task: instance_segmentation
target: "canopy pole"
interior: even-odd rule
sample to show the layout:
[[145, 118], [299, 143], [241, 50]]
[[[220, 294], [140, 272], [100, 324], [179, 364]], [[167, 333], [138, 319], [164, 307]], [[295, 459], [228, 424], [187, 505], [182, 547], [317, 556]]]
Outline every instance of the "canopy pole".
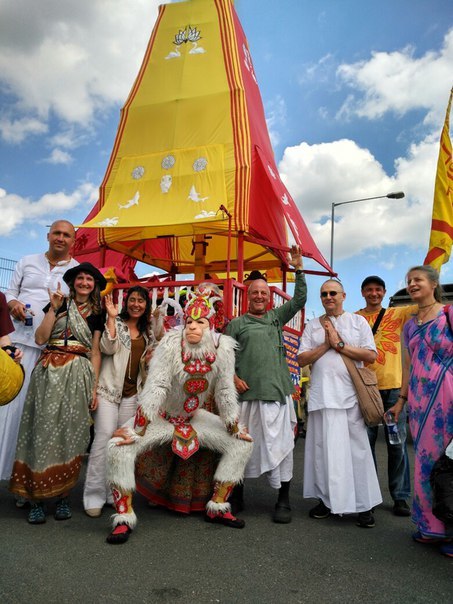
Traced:
[[282, 288], [285, 293], [287, 290], [287, 268], [285, 265], [282, 269], [282, 275], [283, 277]]
[[232, 220], [232, 216], [230, 212], [226, 208], [223, 204], [218, 208], [228, 216], [228, 229], [227, 252], [227, 279], [230, 279], [231, 261], [231, 242], [232, 234], [231, 230]]
[[239, 230], [237, 241], [238, 241], [237, 246], [237, 280], [241, 283], [243, 282], [244, 270], [244, 232]]
[[195, 265], [194, 276], [195, 280], [203, 281], [205, 278], [206, 267], [205, 266], [206, 248], [208, 244], [207, 243], [203, 234], [198, 234], [193, 241], [193, 251], [195, 258]]

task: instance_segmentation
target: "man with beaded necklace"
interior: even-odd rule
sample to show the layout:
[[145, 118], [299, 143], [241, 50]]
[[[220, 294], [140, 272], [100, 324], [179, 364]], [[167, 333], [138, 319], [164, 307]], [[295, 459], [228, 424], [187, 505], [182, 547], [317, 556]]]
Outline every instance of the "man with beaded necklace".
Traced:
[[[361, 286], [361, 291], [366, 303], [366, 307], [356, 312], [365, 318], [372, 329], [377, 349], [378, 355], [374, 363], [369, 366], [376, 374], [385, 413], [391, 408], [401, 396], [400, 392], [402, 371], [401, 350], [400, 338], [405, 323], [417, 311], [417, 307], [413, 305], [383, 309], [382, 302], [386, 293], [385, 281], [377, 275], [365, 277]], [[401, 444], [391, 444], [388, 439], [387, 429], [384, 425], [388, 457], [388, 483], [390, 494], [393, 500], [393, 513], [397, 516], [410, 516], [410, 509], [406, 501], [410, 496], [411, 487], [410, 480], [410, 469], [406, 443], [407, 423], [407, 415], [405, 409], [400, 415], [398, 421], [398, 430], [401, 440]], [[367, 427], [369, 440], [376, 466], [375, 447], [379, 427]]]

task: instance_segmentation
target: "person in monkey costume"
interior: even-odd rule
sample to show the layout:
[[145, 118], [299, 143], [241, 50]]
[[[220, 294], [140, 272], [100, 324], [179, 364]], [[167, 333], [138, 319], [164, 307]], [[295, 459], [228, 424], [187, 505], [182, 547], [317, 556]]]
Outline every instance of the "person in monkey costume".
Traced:
[[[107, 478], [113, 494], [116, 513], [113, 517], [113, 530], [106, 539], [108, 543], [117, 544], [126, 542], [138, 520], [132, 507], [132, 494], [135, 489], [135, 464], [138, 455], [159, 445], [171, 443], [173, 453], [186, 460], [202, 447], [218, 452], [221, 456], [215, 473], [213, 494], [207, 504], [205, 517], [206, 521], [242, 529], [246, 523], [232, 515], [228, 499], [234, 486], [242, 481], [245, 468], [252, 451], [252, 440], [245, 427], [238, 425], [239, 409], [234, 381], [235, 349], [237, 345], [233, 338], [214, 332], [215, 299], [192, 294], [186, 304], [184, 312], [185, 324], [182, 330], [175, 329], [167, 333], [161, 341], [152, 358], [146, 383], [139, 397], [139, 404], [135, 418], [114, 432], [108, 446]], [[218, 416], [202, 408], [211, 397], [215, 400]]]

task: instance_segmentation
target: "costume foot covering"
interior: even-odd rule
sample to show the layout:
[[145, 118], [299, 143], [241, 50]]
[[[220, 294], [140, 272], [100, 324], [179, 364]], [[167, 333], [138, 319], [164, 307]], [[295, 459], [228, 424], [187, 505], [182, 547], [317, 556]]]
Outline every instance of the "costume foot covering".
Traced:
[[121, 544], [127, 541], [132, 530], [127, 524], [118, 524], [108, 536], [106, 539], [107, 543], [112, 544]]
[[218, 512], [206, 511], [205, 519], [207, 522], [219, 524], [233, 528], [244, 528], [246, 522], [232, 515], [231, 511], [223, 512]]

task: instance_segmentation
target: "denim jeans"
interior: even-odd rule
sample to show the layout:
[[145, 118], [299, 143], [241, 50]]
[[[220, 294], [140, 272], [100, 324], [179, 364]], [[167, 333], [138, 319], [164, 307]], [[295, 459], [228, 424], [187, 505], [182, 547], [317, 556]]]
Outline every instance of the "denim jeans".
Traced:
[[[405, 500], [409, 498], [411, 489], [410, 484], [410, 469], [407, 451], [406, 441], [407, 425], [407, 414], [405, 407], [398, 418], [398, 429], [401, 439], [401, 444], [397, 445], [390, 444], [388, 439], [387, 426], [384, 427], [388, 456], [388, 482], [390, 494], [393, 500]], [[397, 402], [400, 390], [398, 389], [389, 389], [385, 390], [380, 390], [385, 412]], [[368, 436], [376, 468], [375, 445], [378, 434], [378, 426], [374, 427], [367, 427]]]

